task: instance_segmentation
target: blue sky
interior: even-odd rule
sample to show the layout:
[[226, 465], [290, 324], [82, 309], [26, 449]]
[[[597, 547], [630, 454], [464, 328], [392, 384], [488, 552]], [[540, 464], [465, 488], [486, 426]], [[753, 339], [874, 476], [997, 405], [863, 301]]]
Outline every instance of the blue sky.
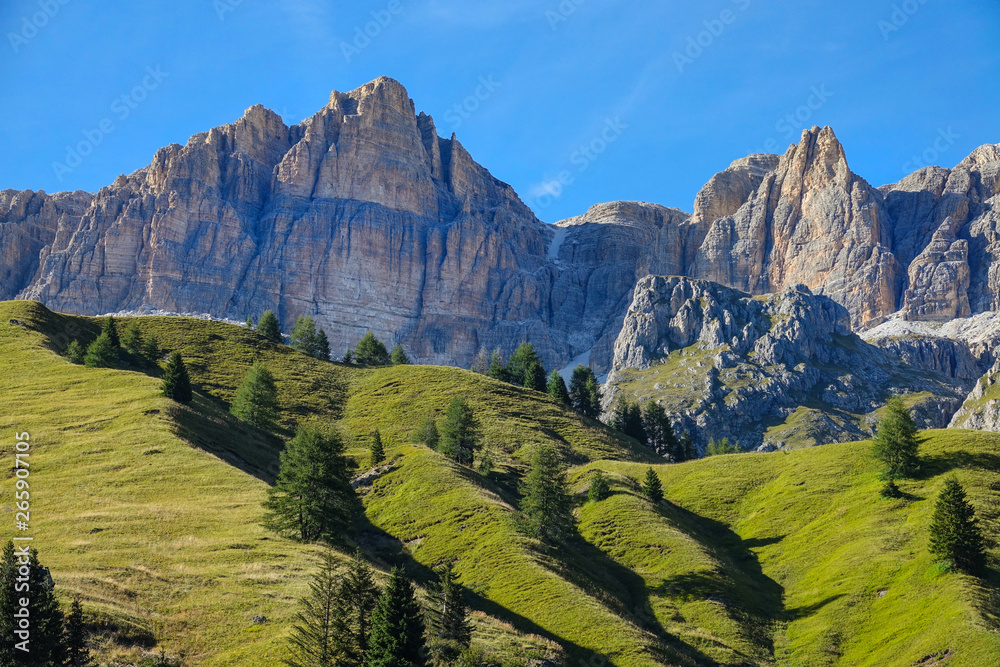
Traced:
[[[927, 160], [950, 168], [982, 143], [1000, 143], [1000, 4], [993, 0], [867, 0], [813, 1], [713, 0], [708, 2], [575, 0], [526, 1], [388, 0], [349, 3], [306, 0], [186, 0], [135, 2], [68, 0], [6, 0], [0, 7], [0, 189], [94, 190], [148, 163], [156, 148], [238, 118], [246, 107], [261, 102], [295, 123], [324, 106], [332, 89], [350, 90], [384, 73], [403, 82], [418, 108], [434, 116], [442, 136], [454, 132], [477, 160], [517, 190], [543, 220], [550, 222], [581, 213], [593, 203], [618, 199], [646, 200], [690, 210], [698, 188], [733, 160], [752, 152], [783, 152], [805, 126], [832, 125], [843, 143], [852, 169], [876, 185], [895, 181]], [[92, 148], [87, 156], [71, 157], [66, 149], [84, 142]]]

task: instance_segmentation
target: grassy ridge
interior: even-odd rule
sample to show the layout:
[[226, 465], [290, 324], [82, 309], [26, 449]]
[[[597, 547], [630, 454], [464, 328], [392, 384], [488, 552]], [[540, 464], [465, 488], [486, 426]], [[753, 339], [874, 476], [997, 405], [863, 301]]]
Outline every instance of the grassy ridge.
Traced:
[[[788, 665], [911, 665], [938, 652], [953, 650], [950, 665], [1000, 664], [1000, 636], [991, 589], [965, 577], [938, 573], [926, 552], [926, 530], [934, 496], [947, 474], [959, 475], [994, 539], [1000, 510], [1000, 437], [959, 431], [932, 432], [924, 443], [925, 477], [901, 485], [908, 499], [882, 502], [866, 444], [832, 445], [789, 453], [730, 456], [657, 467], [669, 501], [656, 508], [639, 496], [637, 482], [655, 457], [596, 422], [565, 411], [546, 397], [460, 370], [419, 366], [360, 369], [316, 361], [233, 325], [178, 318], [141, 318], [141, 328], [186, 357], [198, 392], [191, 407], [181, 407], [158, 396], [159, 381], [146, 370], [98, 370], [73, 366], [56, 355], [72, 337], [94, 338], [97, 322], [52, 314], [35, 303], [0, 302], [0, 433], [27, 430], [33, 434], [33, 532], [62, 594], [81, 592], [86, 607], [119, 624], [140, 644], [162, 636], [173, 651], [186, 650], [193, 665], [278, 665], [296, 600], [305, 589], [316, 549], [277, 538], [259, 529], [260, 503], [274, 471], [281, 440], [251, 430], [228, 417], [227, 403], [253, 360], [265, 361], [278, 379], [286, 433], [304, 419], [334, 424], [350, 438], [350, 452], [363, 467], [367, 457], [367, 434], [378, 427], [388, 447], [389, 462], [362, 487], [366, 523], [356, 540], [384, 564], [400, 563], [421, 583], [442, 560], [457, 558], [457, 571], [472, 592], [477, 637], [509, 657], [549, 653], [562, 646], [572, 664], [652, 665], [657, 664]], [[517, 479], [534, 444], [553, 443], [570, 466], [574, 489], [583, 495], [593, 468], [608, 470], [615, 495], [599, 504], [579, 503], [579, 536], [552, 552], [517, 532]], [[497, 470], [487, 479], [409, 441], [418, 422], [461, 393], [478, 410], [485, 439], [499, 456]], [[261, 626], [249, 621], [257, 613], [269, 617]], [[24, 321], [28, 328], [7, 324], [9, 317]]]

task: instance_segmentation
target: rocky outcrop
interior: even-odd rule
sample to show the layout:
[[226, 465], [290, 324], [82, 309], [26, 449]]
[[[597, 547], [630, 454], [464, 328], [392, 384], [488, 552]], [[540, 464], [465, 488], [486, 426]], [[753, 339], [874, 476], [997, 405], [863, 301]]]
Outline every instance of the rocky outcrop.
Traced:
[[734, 214], [714, 220], [688, 274], [756, 294], [775, 292], [800, 283], [819, 293], [826, 294], [849, 309], [855, 326], [864, 326], [896, 310], [897, 293], [903, 269], [890, 251], [892, 225], [881, 194], [849, 170], [844, 150], [829, 127], [804, 131], [799, 145], [791, 147], [748, 200]]
[[855, 439], [869, 432], [871, 416], [891, 394], [912, 394], [918, 420], [925, 426], [943, 427], [966, 394], [963, 385], [932, 371], [918, 370], [852, 334], [848, 310], [828, 297], [812, 294], [806, 286], [798, 286], [762, 298], [709, 282], [679, 277], [648, 276], [639, 281], [617, 342], [604, 400], [608, 410], [619, 396], [640, 401], [656, 400], [668, 410], [678, 430], [689, 430], [703, 447], [710, 438], [728, 437], [746, 448], [777, 448]]
[[951, 217], [945, 220], [932, 237], [931, 241], [921, 254], [917, 256], [909, 266], [909, 286], [905, 293], [904, 304], [900, 314], [904, 320], [933, 320], [946, 321], [970, 316], [968, 292], [970, 281], [970, 271], [968, 261], [968, 241], [956, 238], [957, 226]]
[[998, 363], [979, 379], [966, 399], [950, 421], [949, 428], [960, 428], [1000, 432], [1000, 383], [1000, 363]]

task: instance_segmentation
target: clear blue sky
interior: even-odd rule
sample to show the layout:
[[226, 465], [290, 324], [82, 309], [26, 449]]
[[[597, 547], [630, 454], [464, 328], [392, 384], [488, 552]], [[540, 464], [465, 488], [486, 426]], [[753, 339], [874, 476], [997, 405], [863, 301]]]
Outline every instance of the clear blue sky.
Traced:
[[[384, 73], [405, 84], [418, 109], [433, 115], [443, 136], [455, 131], [475, 158], [521, 194], [547, 222], [578, 214], [595, 202], [619, 199], [647, 200], [690, 210], [698, 188], [733, 159], [770, 147], [781, 153], [805, 126], [832, 125], [845, 146], [852, 169], [876, 185], [898, 180], [924, 152], [942, 166], [953, 166], [978, 145], [1000, 141], [1000, 4], [995, 0], [868, 0], [811, 1], [713, 0], [708, 2], [576, 0], [378, 0], [371, 2], [324, 2], [317, 0], [152, 0], [145, 2], [66, 0], [6, 0], [0, 4], [0, 189], [94, 190], [148, 163], [156, 148], [238, 118], [246, 107], [261, 102], [295, 123], [324, 106], [332, 89], [350, 90]], [[67, 145], [91, 142], [91, 154], [67, 162]], [[370, 43], [354, 38], [373, 20]], [[578, 150], [589, 143], [596, 149], [589, 155]]]

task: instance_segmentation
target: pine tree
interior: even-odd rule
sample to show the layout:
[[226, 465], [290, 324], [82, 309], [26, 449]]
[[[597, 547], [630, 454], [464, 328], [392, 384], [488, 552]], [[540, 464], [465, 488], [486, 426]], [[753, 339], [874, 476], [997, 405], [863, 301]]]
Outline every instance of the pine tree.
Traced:
[[107, 335], [112, 346], [117, 350], [121, 345], [117, 328], [117, 324], [112, 316], [108, 316], [103, 325], [102, 334]]
[[318, 357], [318, 335], [314, 320], [309, 316], [298, 316], [289, 337], [289, 342], [293, 348], [310, 356]]
[[372, 615], [372, 627], [365, 661], [366, 667], [426, 667], [425, 656], [424, 624], [420, 607], [416, 599], [413, 587], [399, 568], [394, 568]]
[[548, 378], [546, 390], [549, 395], [559, 403], [567, 407], [571, 405], [570, 397], [564, 380], [558, 371], [553, 370]]
[[463, 588], [458, 581], [452, 562], [448, 562], [438, 570], [438, 581], [431, 584], [428, 588], [427, 613], [427, 629], [431, 642], [431, 650], [437, 657], [436, 663], [450, 664], [471, 644], [471, 629], [468, 619], [468, 612], [464, 600]]
[[266, 310], [261, 317], [257, 325], [257, 331], [261, 336], [270, 341], [277, 344], [282, 344], [283, 340], [278, 319], [272, 310]]
[[496, 458], [494, 450], [491, 446], [488, 445], [480, 450], [479, 458], [476, 469], [479, 474], [484, 477], [488, 477], [493, 470], [495, 465], [495, 458]]
[[350, 365], [354, 364], [354, 352], [352, 349], [348, 349], [343, 356], [342, 361], [345, 364]]
[[683, 460], [695, 460], [699, 458], [697, 448], [689, 431], [682, 432], [679, 442], [679, 451], [683, 453]]
[[521, 344], [511, 356], [505, 368], [506, 376], [505, 381], [528, 388], [543, 391], [546, 375], [537, 352], [531, 343], [525, 342]]
[[489, 363], [487, 374], [493, 378], [505, 382], [514, 382], [507, 368], [507, 364], [503, 356], [501, 349], [498, 347], [491, 353]]
[[357, 345], [354, 351], [354, 362], [360, 365], [365, 366], [388, 365], [390, 361], [389, 354], [384, 343], [377, 338], [370, 330], [362, 338]]
[[571, 379], [569, 390], [570, 399], [574, 410], [590, 417], [597, 417], [600, 413], [600, 401], [597, 381], [592, 369], [581, 364], [574, 369]]
[[161, 354], [157, 338], [151, 335], [144, 342], [142, 351], [142, 355], [152, 366], [158, 364]]
[[530, 469], [521, 486], [522, 498], [520, 507], [527, 520], [527, 526], [532, 533], [541, 539], [556, 538], [570, 531], [573, 523], [571, 512], [572, 502], [569, 492], [564, 468], [555, 449], [545, 443], [535, 449], [532, 457]]
[[323, 361], [329, 361], [331, 357], [330, 345], [328, 337], [324, 329], [320, 329], [317, 336], [314, 356]]
[[383, 443], [379, 431], [375, 430], [372, 434], [370, 448], [370, 462], [371, 467], [375, 467], [384, 461], [386, 457]]
[[193, 397], [189, 375], [180, 353], [175, 351], [171, 356], [164, 370], [161, 392], [164, 396], [180, 403], [189, 403]]
[[658, 454], [667, 458], [673, 462], [679, 462], [685, 460], [685, 454], [679, 441], [675, 436], [670, 419], [667, 415], [665, 409], [654, 401], [650, 401], [643, 412], [642, 417], [642, 423], [646, 436], [648, 446]]
[[420, 424], [414, 433], [413, 437], [415, 442], [422, 444], [433, 450], [438, 450], [440, 438], [434, 416], [427, 416]]
[[106, 332], [102, 332], [95, 341], [88, 346], [87, 351], [84, 358], [84, 362], [87, 367], [98, 368], [102, 367], [107, 368], [114, 367], [117, 363], [119, 359], [118, 346], [114, 345]]
[[397, 343], [393, 348], [390, 357], [390, 362], [394, 365], [406, 365], [410, 364], [410, 361], [401, 345]]
[[137, 356], [141, 356], [143, 345], [143, 338], [140, 326], [137, 321], [133, 320], [126, 329], [121, 338], [121, 344], [130, 355]]
[[706, 447], [705, 455], [706, 457], [731, 454], [742, 453], [742, 449], [737, 442], [731, 443], [727, 437], [723, 437], [719, 440], [711, 439]]
[[968, 501], [963, 486], [954, 478], [946, 480], [944, 488], [937, 499], [930, 527], [930, 552], [942, 561], [950, 562], [955, 568], [972, 575], [978, 575], [983, 571], [985, 564], [984, 540], [976, 518], [974, 509]]
[[0, 639], [0, 665], [18, 665], [16, 654], [24, 654], [14, 648], [16, 623], [14, 616], [15, 612], [20, 608], [18, 601], [21, 596], [15, 592], [17, 572], [19, 566], [13, 541], [8, 540], [3, 549], [2, 561], [0, 559]]
[[473, 410], [463, 397], [456, 396], [452, 398], [445, 415], [440, 434], [439, 451], [462, 465], [470, 466], [474, 463], [475, 450], [479, 434], [478, 423]]
[[323, 561], [320, 568], [311, 581], [309, 595], [301, 600], [300, 607], [291, 631], [289, 653], [285, 663], [291, 667], [333, 667], [338, 664], [340, 653], [336, 638], [337, 608], [340, 589], [340, 581], [337, 575], [337, 563], [332, 552], [328, 551], [324, 555]]
[[595, 470], [592, 475], [591, 482], [588, 492], [588, 500], [592, 502], [598, 502], [607, 498], [610, 494], [610, 488], [602, 470]]
[[66, 652], [66, 665], [70, 667], [83, 667], [90, 664], [90, 655], [86, 640], [86, 631], [82, 607], [78, 597], [74, 597], [69, 614], [66, 618], [64, 643]]
[[333, 432], [325, 433], [315, 426], [300, 426], [294, 438], [288, 441], [280, 456], [280, 471], [274, 486], [269, 489], [265, 503], [265, 527], [280, 534], [291, 536], [303, 542], [324, 541], [330, 544], [342, 543], [350, 529], [357, 500], [350, 482], [351, 467], [345, 455], [343, 441]]
[[625, 435], [633, 438], [645, 445], [647, 439], [641, 411], [638, 405], [630, 402], [625, 397], [621, 397], [617, 402], [613, 411], [609, 425]]
[[245, 327], [252, 330], [255, 329], [255, 325], [251, 316], [249, 314], [245, 322]]
[[878, 423], [874, 440], [873, 456], [882, 463], [884, 477], [888, 479], [898, 479], [913, 476], [919, 469], [917, 430], [913, 420], [900, 397], [894, 396], [887, 403], [885, 415]]
[[543, 393], [547, 391], [547, 381], [545, 369], [539, 361], [532, 361], [528, 366], [525, 372], [524, 379], [524, 387], [530, 389]]
[[334, 630], [335, 644], [340, 657], [339, 664], [348, 667], [364, 667], [372, 624], [372, 615], [380, 595], [380, 591], [375, 581], [372, 569], [365, 561], [360, 549], [358, 549], [349, 568], [341, 579], [338, 591], [338, 599], [334, 619]]
[[480, 348], [474, 357], [470, 365], [470, 370], [476, 373], [484, 375], [488, 374], [490, 362], [490, 353], [484, 348]]
[[657, 504], [661, 502], [663, 498], [663, 493], [661, 481], [653, 468], [649, 467], [647, 471], [645, 480], [642, 489], [643, 494], [653, 503]]
[[262, 430], [273, 430], [277, 427], [278, 411], [279, 406], [276, 386], [273, 376], [267, 368], [259, 363], [255, 363], [248, 373], [238, 390], [231, 406], [231, 413], [238, 418]]
[[69, 344], [65, 353], [67, 360], [74, 364], [81, 365], [85, 363], [85, 352], [78, 340], [74, 339]]

